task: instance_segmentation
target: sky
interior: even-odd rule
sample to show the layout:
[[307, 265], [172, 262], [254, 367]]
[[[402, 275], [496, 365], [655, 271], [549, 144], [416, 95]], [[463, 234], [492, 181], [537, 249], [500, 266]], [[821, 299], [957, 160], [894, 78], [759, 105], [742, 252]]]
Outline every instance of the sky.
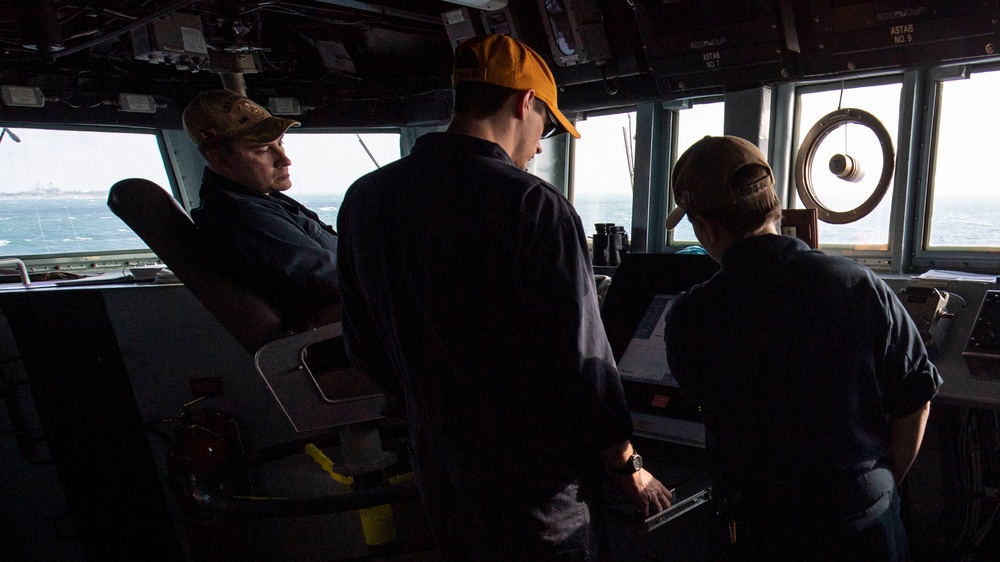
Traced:
[[[363, 147], [356, 134], [294, 134], [285, 135], [286, 153], [292, 161], [290, 169], [293, 185], [290, 194], [344, 193], [354, 180], [374, 169], [400, 158], [399, 134], [362, 134]], [[370, 157], [366, 151], [365, 147], [372, 153]]]
[[[11, 128], [22, 142], [18, 144], [5, 135], [0, 144], [0, 192], [18, 192], [51, 185], [65, 191], [105, 191], [118, 180], [129, 177], [144, 177], [165, 186], [169, 184], [155, 136], [141, 133], [113, 133], [77, 131], [60, 131], [26, 128]], [[301, 193], [343, 192], [355, 178], [374, 169], [375, 165], [362, 146], [355, 134], [293, 134], [286, 135], [285, 144], [292, 163], [291, 172], [295, 191]], [[382, 165], [400, 157], [398, 134], [365, 134], [361, 136], [377, 162]]]
[[935, 169], [939, 179], [935, 183], [957, 198], [966, 199], [987, 196], [995, 200], [1000, 198], [1000, 193], [995, 184], [997, 157], [995, 138], [1000, 127], [1000, 106], [997, 102], [997, 94], [1000, 90], [1000, 72], [973, 74], [969, 79], [944, 82], [942, 94], [944, 102], [939, 128], [938, 160]]
[[6, 134], [0, 143], [0, 192], [18, 192], [51, 185], [65, 191], [105, 191], [117, 181], [127, 177], [145, 177], [163, 185], [169, 185], [155, 137], [147, 134], [105, 133], [64, 131], [24, 128], [11, 128], [23, 142], [16, 143]]
[[625, 194], [632, 194], [631, 165], [630, 158], [634, 156], [635, 112], [595, 117], [574, 124], [581, 135], [576, 144], [576, 166], [575, 185], [576, 193], [580, 195], [586, 194], [591, 195], [600, 193]]

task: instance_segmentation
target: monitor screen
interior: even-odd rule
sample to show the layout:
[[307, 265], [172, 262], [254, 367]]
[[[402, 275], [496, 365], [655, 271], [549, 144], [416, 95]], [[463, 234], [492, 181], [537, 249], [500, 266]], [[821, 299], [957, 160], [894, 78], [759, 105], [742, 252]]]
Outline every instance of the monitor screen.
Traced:
[[626, 255], [613, 274], [611, 284], [607, 291], [602, 309], [602, 318], [616, 361], [620, 361], [644, 319], [651, 314], [650, 309], [656, 295], [677, 295], [693, 286], [710, 278], [720, 267], [709, 255], [687, 254], [643, 254], [631, 253]]
[[602, 318], [615, 359], [618, 364], [624, 390], [638, 427], [643, 415], [658, 418], [701, 422], [698, 407], [686, 398], [669, 371], [663, 335], [664, 320], [667, 312], [679, 295], [694, 285], [708, 280], [718, 269], [717, 263], [708, 255], [676, 254], [627, 254], [614, 274], [602, 308]]
[[652, 298], [648, 308], [618, 364], [621, 379], [667, 386], [678, 387], [677, 382], [671, 374], [666, 359], [664, 337], [665, 318], [677, 295], [667, 294], [656, 294]]

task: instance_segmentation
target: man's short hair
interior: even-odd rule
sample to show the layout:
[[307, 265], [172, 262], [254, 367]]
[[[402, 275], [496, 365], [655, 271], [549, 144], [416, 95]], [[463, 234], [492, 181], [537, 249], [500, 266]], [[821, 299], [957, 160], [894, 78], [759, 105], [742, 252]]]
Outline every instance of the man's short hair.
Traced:
[[[501, 111], [508, 99], [519, 94], [519, 91], [487, 83], [469, 82], [458, 82], [454, 88], [454, 112], [480, 119], [488, 117]], [[547, 106], [536, 97], [533, 104], [536, 111], [543, 113], [547, 111]]]
[[228, 156], [233, 154], [235, 150], [234, 141], [233, 139], [222, 139], [209, 144], [201, 144], [197, 145], [197, 149], [201, 153], [203, 157], [207, 158], [209, 149], [220, 152], [224, 155]]
[[454, 112], [481, 119], [491, 116], [499, 112], [510, 97], [517, 94], [517, 90], [480, 82], [457, 82], [454, 87]]
[[675, 163], [671, 177], [671, 181], [676, 207], [667, 217], [667, 229], [673, 229], [685, 213], [719, 221], [730, 235], [742, 237], [754, 232], [766, 223], [780, 218], [781, 207], [773, 188], [774, 183], [773, 174], [764, 156], [755, 145], [741, 138], [730, 136], [706, 136], [687, 149]]
[[[719, 223], [727, 234], [735, 238], [743, 238], [755, 232], [767, 223], [772, 223], [781, 219], [781, 206], [773, 187], [759, 190], [746, 197], [738, 199], [734, 204], [720, 208], [689, 213], [694, 217]], [[741, 167], [732, 177], [733, 185], [754, 185], [771, 171], [756, 164]]]

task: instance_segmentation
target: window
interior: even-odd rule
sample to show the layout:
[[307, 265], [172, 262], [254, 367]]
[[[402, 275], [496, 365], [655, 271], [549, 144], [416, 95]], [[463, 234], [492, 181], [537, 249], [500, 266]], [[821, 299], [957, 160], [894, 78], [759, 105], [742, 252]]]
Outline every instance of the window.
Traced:
[[939, 109], [930, 183], [931, 199], [927, 243], [927, 249], [942, 250], [959, 250], [1000, 251], [1000, 229], [996, 229], [996, 218], [1000, 212], [1000, 193], [995, 186], [996, 165], [994, 148], [987, 131], [993, 131], [1000, 127], [1000, 105], [995, 103], [996, 92], [1000, 90], [1000, 71], [975, 73], [969, 79], [941, 82], [939, 89]]
[[565, 194], [567, 182], [566, 178], [567, 172], [567, 161], [566, 157], [569, 143], [571, 138], [569, 134], [559, 134], [540, 141], [542, 152], [536, 155], [528, 162], [527, 171], [551, 184]]
[[32, 256], [104, 253], [145, 248], [145, 244], [107, 208], [108, 189], [116, 182], [124, 178], [137, 177], [148, 179], [168, 189], [170, 185], [156, 134], [151, 133], [75, 131], [28, 128], [13, 128], [18, 142], [5, 134], [0, 146], [0, 256], [21, 258]]
[[633, 176], [636, 112], [615, 114], [591, 117], [575, 124], [582, 137], [576, 140], [574, 163], [574, 190], [573, 203], [581, 219], [586, 233], [593, 234], [596, 223], [610, 223], [624, 227], [631, 237], [632, 220]]
[[340, 205], [347, 190], [356, 179], [384, 165], [400, 158], [400, 139], [397, 133], [302, 133], [291, 130], [284, 138], [285, 151], [292, 162], [290, 169], [293, 185], [287, 194], [318, 214], [323, 222], [335, 226]]
[[[691, 108], [677, 111], [677, 124], [676, 153], [678, 157], [688, 148], [706, 135], [718, 136], [724, 133], [724, 102], [694, 104]], [[672, 238], [674, 245], [684, 246], [698, 244], [693, 228], [686, 215], [672, 232]]]
[[[817, 200], [825, 207], [835, 213], [850, 211], [866, 201], [879, 183], [883, 165], [882, 150], [876, 135], [868, 126], [848, 121], [835, 128], [817, 143], [810, 180]], [[795, 134], [798, 143], [802, 143], [808, 133], [824, 116], [843, 108], [857, 108], [869, 113], [883, 125], [891, 139], [894, 150], [897, 145], [901, 84], [895, 83], [843, 88], [843, 84], [836, 84], [833, 89], [817, 90], [800, 89], [797, 102], [798, 117]], [[878, 204], [867, 216], [847, 224], [831, 224], [820, 220], [818, 231], [821, 246], [883, 251], [888, 250], [893, 179], [890, 178], [887, 191]], [[838, 154], [849, 155], [859, 164], [864, 176], [854, 181], [842, 179], [830, 171], [831, 159]], [[805, 207], [795, 188], [795, 208]]]

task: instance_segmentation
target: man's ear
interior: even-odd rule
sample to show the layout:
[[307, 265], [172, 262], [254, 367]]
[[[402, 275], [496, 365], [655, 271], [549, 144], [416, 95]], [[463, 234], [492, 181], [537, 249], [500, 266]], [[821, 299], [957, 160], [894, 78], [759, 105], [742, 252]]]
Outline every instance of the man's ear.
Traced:
[[517, 102], [517, 117], [522, 120], [525, 120], [532, 110], [535, 93], [533, 89], [528, 89], [530, 90], [521, 91], [516, 98]]

